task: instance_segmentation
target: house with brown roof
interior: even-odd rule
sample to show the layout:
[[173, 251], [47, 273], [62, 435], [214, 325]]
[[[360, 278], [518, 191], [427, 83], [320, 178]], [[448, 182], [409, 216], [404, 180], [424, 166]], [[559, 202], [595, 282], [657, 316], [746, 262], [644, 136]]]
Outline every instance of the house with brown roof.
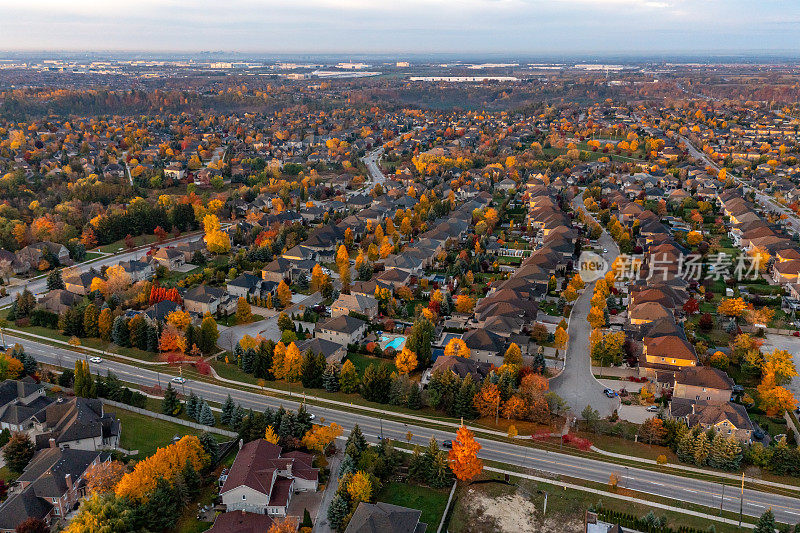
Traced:
[[742, 442], [751, 442], [754, 427], [744, 406], [733, 402], [724, 402], [709, 400], [696, 400], [681, 398], [673, 398], [670, 404], [670, 417], [684, 420], [690, 428], [699, 426], [704, 430], [711, 428], [723, 435], [733, 435]]
[[685, 338], [675, 335], [665, 335], [657, 337], [644, 337], [642, 345], [642, 353], [640, 358], [639, 371], [639, 376], [655, 377], [657, 371], [662, 370], [677, 372], [684, 367], [697, 365], [697, 357], [693, 347]]
[[242, 511], [236, 511], [218, 514], [213, 526], [208, 531], [208, 533], [267, 533], [272, 526], [274, 522], [272, 518], [267, 515]]
[[312, 467], [312, 456], [302, 452], [292, 452], [282, 455], [282, 448], [263, 439], [259, 439], [245, 444], [240, 450], [229, 471], [224, 477], [220, 497], [228, 512], [239, 511], [285, 517], [292, 495], [297, 492], [314, 491], [318, 489], [318, 469]]
[[722, 370], [708, 366], [689, 366], [674, 374], [673, 398], [681, 398], [699, 401], [699, 400], [727, 402], [732, 399], [734, 381]]

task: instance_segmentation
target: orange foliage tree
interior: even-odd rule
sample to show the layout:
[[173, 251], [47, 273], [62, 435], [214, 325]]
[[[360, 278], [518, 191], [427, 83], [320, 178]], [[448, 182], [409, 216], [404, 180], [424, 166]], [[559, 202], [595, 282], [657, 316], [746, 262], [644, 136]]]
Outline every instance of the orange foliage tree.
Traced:
[[451, 469], [458, 479], [464, 481], [468, 481], [472, 479], [482, 471], [483, 465], [482, 461], [477, 457], [477, 453], [481, 449], [481, 445], [475, 441], [473, 433], [463, 425], [458, 430], [456, 438], [453, 442], [452, 448], [449, 453], [449, 461]]

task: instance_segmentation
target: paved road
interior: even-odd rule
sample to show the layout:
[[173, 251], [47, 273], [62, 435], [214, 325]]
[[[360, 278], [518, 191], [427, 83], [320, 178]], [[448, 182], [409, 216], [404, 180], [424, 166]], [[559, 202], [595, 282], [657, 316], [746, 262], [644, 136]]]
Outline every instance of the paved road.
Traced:
[[[790, 229], [800, 234], [800, 220], [794, 212], [787, 208], [777, 203], [773, 198], [757, 189], [743, 182], [740, 177], [729, 171], [729, 175], [748, 192], [753, 192], [759, 204], [767, 210], [779, 215], [786, 215], [786, 221]], [[715, 169], [719, 170], [719, 166], [706, 154], [700, 151], [684, 136], [680, 136], [681, 142], [688, 150], [691, 157], [702, 160], [708, 165]]]
[[[84, 272], [94, 268], [99, 270], [104, 266], [111, 266], [126, 261], [138, 259], [146, 255], [150, 247], [145, 247], [131, 251], [115, 254], [111, 254], [96, 260], [86, 263], [82, 263], [69, 268], [79, 272]], [[46, 291], [47, 285], [47, 275], [43, 277], [18, 284], [7, 286], [8, 296], [0, 299], [0, 306], [10, 304], [12, 300], [17, 294], [22, 292], [26, 287], [35, 295]], [[190, 234], [163, 244], [162, 246], [173, 246], [179, 243], [191, 241], [197, 239], [202, 234]]]
[[[514, 444], [478, 438], [478, 442], [483, 446], [480, 456], [485, 459], [545, 472], [606, 484], [611, 474], [619, 475], [621, 487], [718, 509], [720, 504], [721, 488], [718, 484], [664, 473], [614, 465], [603, 461], [520, 446]], [[348, 432], [356, 422], [371, 441], [376, 442], [378, 434], [402, 442], [407, 441], [406, 434], [410, 431], [413, 435], [410, 443], [425, 445], [432, 436], [440, 441], [453, 438], [453, 432], [431, 429], [395, 421], [376, 419], [374, 415], [356, 414], [313, 405], [310, 410], [318, 419], [339, 424]], [[303, 400], [291, 401], [203, 382], [188, 381], [181, 389], [187, 395], [191, 390], [212, 402], [223, 403], [228, 395], [245, 408], [262, 409], [282, 405], [293, 410]], [[779, 521], [790, 523], [800, 522], [800, 499], [748, 489], [744, 492], [743, 511], [746, 516], [759, 516], [770, 506]], [[112, 361], [107, 361], [99, 365], [89, 364], [93, 372], [113, 371], [122, 380], [151, 387], [160, 382], [163, 386], [169, 375]], [[21, 344], [41, 362], [68, 367], [74, 366], [74, 361], [84, 356], [76, 352], [13, 337], [6, 335], [8, 342]], [[739, 512], [739, 493], [728, 486], [723, 503], [723, 509], [734, 512]]]
[[362, 159], [368, 170], [370, 178], [373, 184], [384, 183], [387, 178], [380, 169], [377, 163], [384, 151], [383, 145], [382, 146], [366, 154]]
[[[565, 367], [562, 373], [550, 380], [550, 389], [564, 399], [573, 415], [579, 417], [584, 408], [588, 405], [597, 410], [602, 418], [610, 416], [620, 403], [619, 398], [608, 398], [604, 393], [604, 386], [592, 375], [589, 348], [589, 336], [592, 331], [587, 319], [591, 305], [590, 301], [593, 293], [594, 282], [587, 285], [584, 291], [574, 303], [568, 327], [569, 340], [565, 357]], [[610, 266], [619, 253], [618, 246], [604, 230], [598, 241], [601, 247], [609, 251], [602, 255]], [[581, 206], [581, 196], [576, 196], [573, 202], [576, 207]]]
[[[234, 346], [246, 335], [254, 337], [259, 335], [265, 339], [272, 340], [276, 342], [281, 339], [281, 331], [277, 324], [279, 315], [278, 313], [275, 316], [262, 320], [248, 324], [220, 329], [220, 335], [217, 345], [225, 350], [233, 351]], [[289, 316], [303, 308], [317, 305], [322, 301], [322, 297], [320, 293], [316, 292], [285, 310]]]

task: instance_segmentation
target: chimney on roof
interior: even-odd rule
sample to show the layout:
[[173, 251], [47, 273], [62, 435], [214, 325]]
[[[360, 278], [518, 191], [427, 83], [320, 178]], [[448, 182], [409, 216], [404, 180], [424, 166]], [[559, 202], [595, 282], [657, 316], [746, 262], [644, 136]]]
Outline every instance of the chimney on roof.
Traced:
[[51, 438], [53, 437], [49, 438], [49, 447], [52, 448], [56, 448], [56, 442], [55, 438]]
[[65, 474], [65, 479], [68, 491], [72, 491], [73, 489], [73, 485], [72, 478], [70, 473]]

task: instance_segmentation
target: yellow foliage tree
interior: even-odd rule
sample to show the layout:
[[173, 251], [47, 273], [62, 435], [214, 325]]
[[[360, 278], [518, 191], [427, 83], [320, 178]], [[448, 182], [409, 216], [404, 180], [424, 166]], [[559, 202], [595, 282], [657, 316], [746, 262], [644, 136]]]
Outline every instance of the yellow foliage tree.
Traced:
[[360, 470], [351, 476], [347, 485], [347, 491], [350, 497], [353, 502], [367, 502], [371, 499], [373, 489], [372, 482], [368, 474], [361, 470]]
[[416, 354], [412, 351], [405, 347], [401, 351], [396, 354], [395, 360], [395, 364], [400, 374], [408, 374], [414, 371], [418, 365], [418, 360]]
[[299, 381], [302, 373], [302, 355], [294, 342], [291, 342], [287, 348], [283, 363], [284, 369], [283, 376], [287, 381], [294, 382]]
[[268, 442], [274, 444], [278, 444], [279, 437], [276, 434], [272, 425], [268, 425], [266, 429], [264, 439]]
[[457, 338], [452, 338], [448, 343], [445, 348], [444, 354], [447, 356], [459, 356], [469, 358], [470, 354], [470, 351], [465, 342], [461, 339]]
[[328, 426], [320, 425], [315, 425], [303, 436], [302, 443], [307, 448], [322, 454], [335, 439], [342, 435], [343, 431], [342, 427], [335, 423], [333, 423]]
[[116, 495], [138, 501], [145, 501], [153, 491], [160, 477], [171, 483], [183, 469], [188, 461], [196, 471], [202, 470], [209, 460], [197, 436], [187, 435], [178, 441], [163, 448], [159, 448], [153, 455], [137, 463], [133, 471], [122, 477], [115, 489]]
[[741, 298], [727, 298], [722, 300], [718, 306], [717, 310], [720, 314], [731, 317], [738, 317], [743, 315], [747, 308], [746, 302]]
[[167, 322], [173, 325], [177, 328], [181, 330], [185, 330], [189, 326], [191, 322], [191, 317], [188, 312], [178, 309], [168, 314], [166, 318]]

